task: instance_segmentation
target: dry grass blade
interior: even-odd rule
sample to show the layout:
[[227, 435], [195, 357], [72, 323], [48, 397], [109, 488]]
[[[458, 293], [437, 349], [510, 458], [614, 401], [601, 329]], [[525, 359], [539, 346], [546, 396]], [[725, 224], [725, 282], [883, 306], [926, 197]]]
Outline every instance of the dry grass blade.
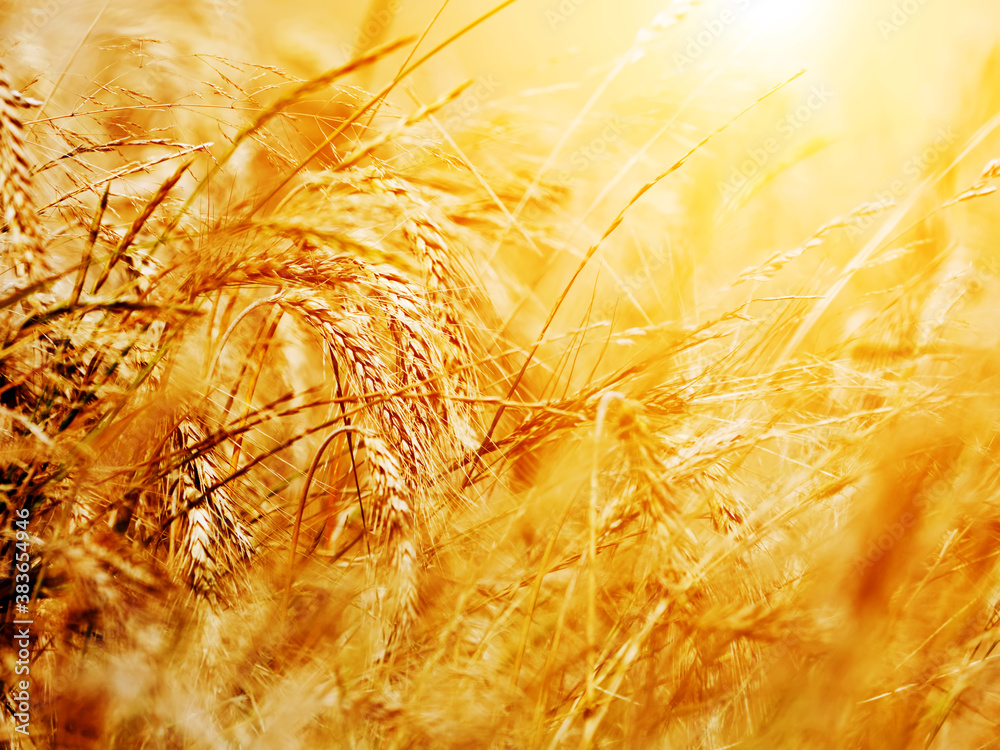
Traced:
[[[96, 294], [107, 280], [115, 266], [121, 259], [159, 205], [164, 201], [193, 162], [189, 159], [177, 167], [173, 174], [164, 181], [150, 199], [144, 206], [112, 253], [100, 275], [92, 287], [91, 294]], [[95, 220], [95, 226], [99, 226], [100, 217], [104, 210], [100, 210]], [[106, 198], [102, 200], [102, 205], [106, 205]], [[92, 230], [93, 235], [97, 230]]]

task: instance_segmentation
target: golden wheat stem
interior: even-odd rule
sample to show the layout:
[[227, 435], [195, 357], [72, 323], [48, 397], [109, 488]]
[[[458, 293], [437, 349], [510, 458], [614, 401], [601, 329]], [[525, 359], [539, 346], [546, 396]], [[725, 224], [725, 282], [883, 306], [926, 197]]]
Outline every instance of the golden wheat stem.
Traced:
[[345, 425], [334, 429], [321, 444], [315, 454], [305, 478], [303, 487], [296, 510], [289, 551], [288, 571], [281, 608], [281, 614], [283, 621], [287, 616], [290, 597], [295, 575], [295, 560], [304, 512], [313, 478], [324, 453], [334, 440], [342, 434], [349, 434], [353, 428]]
[[257, 300], [246, 306], [236, 317], [230, 324], [222, 336], [221, 336], [217, 345], [215, 354], [208, 368], [208, 376], [212, 378], [220, 361], [227, 342], [241, 322], [256, 310], [262, 307], [271, 306], [281, 298], [280, 294]]
[[[241, 422], [247, 419], [253, 413], [252, 403], [260, 375], [263, 371], [267, 354], [283, 315], [280, 308], [273, 311], [270, 323], [263, 321], [253, 344], [253, 351], [247, 357], [235, 382], [234, 388], [227, 403], [227, 412], [238, 390], [239, 385], [252, 361], [254, 352], [256, 356], [256, 366], [252, 371], [251, 376], [244, 399], [245, 406], [241, 420], [236, 423], [237, 428]], [[244, 434], [242, 432], [234, 436], [232, 456], [230, 462], [230, 472], [236, 471], [239, 461]]]
[[107, 207], [110, 194], [110, 182], [105, 188], [91, 223], [88, 240], [83, 253], [82, 260], [69, 305], [74, 306], [78, 303], [86, 278], [87, 272], [89, 268], [93, 251], [100, 233], [101, 226]]

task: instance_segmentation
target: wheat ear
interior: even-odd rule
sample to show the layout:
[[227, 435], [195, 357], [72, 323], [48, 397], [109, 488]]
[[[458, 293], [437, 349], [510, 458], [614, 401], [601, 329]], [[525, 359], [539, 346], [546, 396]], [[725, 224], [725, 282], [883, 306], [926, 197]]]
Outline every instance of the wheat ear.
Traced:
[[[237, 506], [227, 486], [217, 486], [222, 476], [219, 460], [212, 449], [202, 450], [197, 447], [206, 443], [208, 434], [204, 424], [195, 417], [183, 417], [174, 429], [167, 444], [170, 454], [183, 456], [187, 460], [166, 478], [166, 496], [175, 508], [185, 508], [179, 519], [180, 529], [177, 559], [184, 576], [195, 591], [210, 598], [216, 596], [216, 584], [223, 578], [239, 570], [252, 554], [252, 545], [249, 533], [239, 515]], [[195, 502], [204, 495], [205, 502]], [[212, 486], [217, 488], [206, 494]]]
[[398, 458], [380, 438], [368, 437], [364, 444], [368, 458], [373, 508], [373, 527], [376, 535], [384, 538], [389, 566], [396, 577], [394, 589], [395, 599], [395, 621], [389, 640], [391, 644], [407, 634], [416, 618], [418, 607], [418, 582], [419, 578], [417, 552], [414, 541], [413, 508], [406, 498], [409, 493]]
[[33, 197], [31, 161], [27, 150], [24, 128], [20, 112], [32, 102], [11, 87], [4, 67], [0, 62], [0, 209], [3, 227], [11, 236], [6, 262], [17, 267], [19, 275], [26, 275], [41, 252], [41, 231]]

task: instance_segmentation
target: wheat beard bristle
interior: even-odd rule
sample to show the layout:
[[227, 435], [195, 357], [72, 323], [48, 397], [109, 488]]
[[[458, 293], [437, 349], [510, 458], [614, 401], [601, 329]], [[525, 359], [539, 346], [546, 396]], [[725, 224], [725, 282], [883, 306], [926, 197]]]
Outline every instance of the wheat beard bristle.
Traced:
[[41, 254], [41, 233], [33, 198], [30, 160], [26, 147], [20, 110], [29, 103], [21, 94], [11, 88], [4, 66], [0, 63], [0, 213], [2, 217], [3, 229], [10, 233], [11, 240], [7, 245], [4, 266], [16, 266], [19, 277], [29, 273], [35, 261]]

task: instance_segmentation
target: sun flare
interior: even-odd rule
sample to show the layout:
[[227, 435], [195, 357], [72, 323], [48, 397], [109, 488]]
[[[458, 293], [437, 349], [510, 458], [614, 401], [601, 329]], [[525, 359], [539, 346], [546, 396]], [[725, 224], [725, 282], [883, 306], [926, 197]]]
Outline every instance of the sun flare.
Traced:
[[832, 9], [828, 0], [807, 0], [801, 3], [794, 0], [736, 0], [735, 5], [743, 7], [738, 16], [738, 22], [748, 36], [764, 47], [762, 52], [776, 55], [787, 52], [793, 53], [802, 50], [815, 50], [823, 45], [825, 24], [829, 21]]

